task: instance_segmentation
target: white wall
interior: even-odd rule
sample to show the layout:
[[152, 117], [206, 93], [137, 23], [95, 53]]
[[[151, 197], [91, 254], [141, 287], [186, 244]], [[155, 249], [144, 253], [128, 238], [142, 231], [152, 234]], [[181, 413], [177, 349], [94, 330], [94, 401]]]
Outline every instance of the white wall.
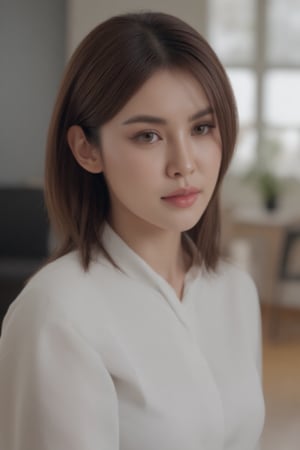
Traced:
[[[98, 24], [112, 15], [138, 10], [148, 9], [165, 12], [176, 15], [189, 23], [197, 29], [205, 36], [207, 32], [205, 16], [205, 5], [203, 0], [152, 0], [151, 2], [144, 0], [67, 0], [67, 56], [69, 57], [79, 43], [88, 32]], [[258, 194], [254, 188], [242, 182], [230, 177], [224, 185], [223, 198], [223, 203], [228, 206], [235, 208], [243, 207], [256, 208], [261, 208], [260, 201]], [[295, 208], [299, 208], [299, 191], [294, 189], [287, 189], [281, 201], [281, 208], [289, 210]], [[283, 302], [294, 306], [299, 305], [299, 290], [290, 286], [286, 286], [289, 290], [284, 292]]]
[[0, 49], [1, 59], [0, 84], [0, 184], [20, 184], [35, 181], [42, 182], [43, 174], [46, 137], [51, 113], [57, 90], [67, 58], [83, 37], [97, 24], [113, 14], [134, 10], [149, 9], [149, 3], [152, 10], [159, 10], [178, 15], [199, 29], [204, 29], [202, 0], [188, 0], [184, 2], [177, 0], [152, 0], [151, 2], [142, 0], [0, 0]]
[[139, 10], [155, 10], [176, 15], [189, 23], [201, 32], [205, 34], [205, 29], [204, 0], [150, 0], [122, 0], [67, 0], [67, 54], [69, 57], [83, 37], [95, 26], [112, 15]]
[[19, 184], [33, 180], [41, 180], [43, 175], [43, 169], [47, 128], [55, 96], [65, 61], [65, 0], [1, 0], [0, 7], [0, 52], [1, 56], [0, 89], [0, 184]]

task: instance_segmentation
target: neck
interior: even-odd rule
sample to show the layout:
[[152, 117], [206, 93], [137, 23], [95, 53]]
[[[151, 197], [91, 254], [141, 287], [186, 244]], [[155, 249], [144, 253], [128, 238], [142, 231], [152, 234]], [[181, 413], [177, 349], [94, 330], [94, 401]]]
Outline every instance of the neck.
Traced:
[[190, 265], [190, 258], [184, 250], [182, 244], [182, 236], [181, 232], [164, 230], [157, 228], [148, 224], [141, 226], [138, 224], [128, 224], [120, 226], [116, 225], [121, 222], [108, 221], [111, 226], [130, 248], [136, 252], [148, 265], [171, 285], [181, 300], [184, 284], [184, 277]]

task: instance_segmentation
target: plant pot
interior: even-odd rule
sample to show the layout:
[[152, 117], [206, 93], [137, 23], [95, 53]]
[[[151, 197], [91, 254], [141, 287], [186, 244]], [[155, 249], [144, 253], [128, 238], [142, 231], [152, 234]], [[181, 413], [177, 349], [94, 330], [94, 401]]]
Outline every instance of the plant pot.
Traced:
[[269, 197], [264, 199], [264, 206], [266, 210], [271, 212], [277, 209], [278, 207], [278, 196], [276, 195], [272, 195], [274, 196], [269, 196]]

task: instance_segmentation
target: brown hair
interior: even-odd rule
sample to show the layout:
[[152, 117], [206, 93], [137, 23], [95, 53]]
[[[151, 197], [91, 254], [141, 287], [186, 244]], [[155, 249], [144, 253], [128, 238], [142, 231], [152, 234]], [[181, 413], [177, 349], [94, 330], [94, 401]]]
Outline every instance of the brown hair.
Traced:
[[99, 25], [89, 33], [76, 50], [67, 67], [57, 98], [48, 135], [45, 180], [45, 192], [50, 219], [60, 239], [60, 245], [52, 259], [59, 257], [74, 249], [79, 249], [83, 266], [87, 270], [91, 259], [91, 251], [95, 246], [102, 250], [101, 237], [104, 222], [109, 210], [109, 195], [103, 174], [91, 174], [78, 165], [67, 143], [67, 131], [71, 125], [80, 125], [89, 140], [98, 144], [97, 129], [116, 115], [143, 83], [158, 69], [177, 68], [189, 72], [198, 80], [215, 112], [220, 131], [222, 146], [222, 158], [218, 181], [208, 207], [196, 225], [187, 232], [197, 246], [201, 258], [207, 269], [215, 269], [219, 256], [220, 221], [218, 200], [220, 184], [227, 169], [233, 153], [237, 131], [236, 107], [231, 87], [223, 67], [214, 52], [204, 38], [195, 30], [178, 18], [162, 13], [147, 12], [115, 16]]

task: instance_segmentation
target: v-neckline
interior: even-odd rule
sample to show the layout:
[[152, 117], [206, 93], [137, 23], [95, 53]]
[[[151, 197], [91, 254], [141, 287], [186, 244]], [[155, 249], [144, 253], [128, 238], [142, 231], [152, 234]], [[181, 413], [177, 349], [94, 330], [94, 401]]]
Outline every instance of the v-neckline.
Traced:
[[[186, 300], [187, 295], [194, 280], [201, 274], [202, 270], [201, 266], [192, 265], [186, 273], [184, 279], [184, 283], [181, 300], [178, 296], [174, 288], [159, 274], [140, 256], [130, 247], [125, 242], [112, 228], [108, 223], [106, 223], [102, 235], [102, 244], [118, 268], [128, 276], [157, 290], [166, 298], [173, 303], [183, 304]], [[188, 245], [194, 245], [192, 241], [187, 237]]]

